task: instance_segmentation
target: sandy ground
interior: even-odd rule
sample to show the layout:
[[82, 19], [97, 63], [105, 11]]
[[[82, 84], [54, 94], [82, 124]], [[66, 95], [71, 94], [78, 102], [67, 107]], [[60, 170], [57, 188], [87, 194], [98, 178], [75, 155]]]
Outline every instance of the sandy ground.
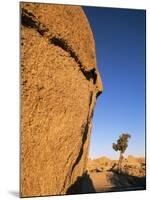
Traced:
[[84, 181], [83, 188], [83, 192], [86, 192], [87, 190], [90, 192], [106, 192], [115, 191], [134, 190], [140, 190], [145, 189], [145, 177], [135, 177], [127, 175], [119, 174], [112, 172], [107, 171], [105, 172], [93, 172], [88, 175], [89, 179], [89, 181]]

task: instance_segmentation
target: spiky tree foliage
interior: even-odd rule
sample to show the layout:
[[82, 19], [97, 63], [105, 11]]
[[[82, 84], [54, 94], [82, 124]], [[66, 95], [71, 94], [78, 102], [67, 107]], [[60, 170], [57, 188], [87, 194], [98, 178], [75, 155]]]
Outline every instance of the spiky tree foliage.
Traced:
[[113, 143], [112, 146], [112, 147], [115, 151], [119, 151], [120, 153], [118, 164], [118, 171], [120, 174], [121, 170], [123, 157], [123, 153], [124, 153], [128, 146], [128, 139], [131, 138], [131, 135], [127, 133], [123, 133], [119, 136], [119, 140], [118, 138], [117, 143]]

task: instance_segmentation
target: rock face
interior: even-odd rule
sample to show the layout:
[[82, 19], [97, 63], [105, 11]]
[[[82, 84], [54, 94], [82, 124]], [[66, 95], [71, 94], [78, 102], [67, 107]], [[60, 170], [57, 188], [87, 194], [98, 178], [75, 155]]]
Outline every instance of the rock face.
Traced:
[[92, 123], [91, 121], [96, 98], [102, 91], [102, 83], [96, 66], [95, 49], [93, 37], [88, 21], [82, 9], [78, 6], [72, 6], [54, 5], [30, 3], [21, 3], [21, 107], [21, 193], [21, 197], [51, 195], [66, 194], [69, 188], [76, 182], [77, 178], [83, 174], [86, 168], [90, 136]]

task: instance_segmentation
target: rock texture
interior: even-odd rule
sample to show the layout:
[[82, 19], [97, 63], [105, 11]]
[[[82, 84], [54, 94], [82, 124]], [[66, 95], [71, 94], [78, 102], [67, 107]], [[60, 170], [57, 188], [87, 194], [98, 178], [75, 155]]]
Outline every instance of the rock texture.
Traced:
[[87, 159], [91, 130], [93, 109], [96, 101], [96, 97], [102, 92], [102, 85], [96, 64], [94, 40], [88, 21], [82, 9], [78, 6], [72, 6], [54, 5], [30, 3], [21, 3], [21, 97], [21, 188], [21, 197], [65, 194], [68, 190], [75, 182], [80, 175], [81, 177], [86, 168]]

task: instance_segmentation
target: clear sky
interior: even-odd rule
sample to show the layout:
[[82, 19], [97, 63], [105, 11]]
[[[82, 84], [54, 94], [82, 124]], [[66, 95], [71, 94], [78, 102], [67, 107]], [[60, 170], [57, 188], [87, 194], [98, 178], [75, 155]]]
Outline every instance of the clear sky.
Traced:
[[127, 149], [125, 155], [134, 154], [132, 155], [139, 156], [144, 155], [145, 151], [145, 10], [116, 9], [112, 8], [83, 7], [93, 32], [96, 46], [97, 65], [100, 72], [104, 90], [97, 100], [93, 118], [93, 124], [90, 148], [90, 158], [96, 158], [104, 155], [113, 158], [117, 158], [118, 154], [112, 148], [112, 143], [116, 142], [121, 132], [127, 132], [131, 134], [131, 138]]

